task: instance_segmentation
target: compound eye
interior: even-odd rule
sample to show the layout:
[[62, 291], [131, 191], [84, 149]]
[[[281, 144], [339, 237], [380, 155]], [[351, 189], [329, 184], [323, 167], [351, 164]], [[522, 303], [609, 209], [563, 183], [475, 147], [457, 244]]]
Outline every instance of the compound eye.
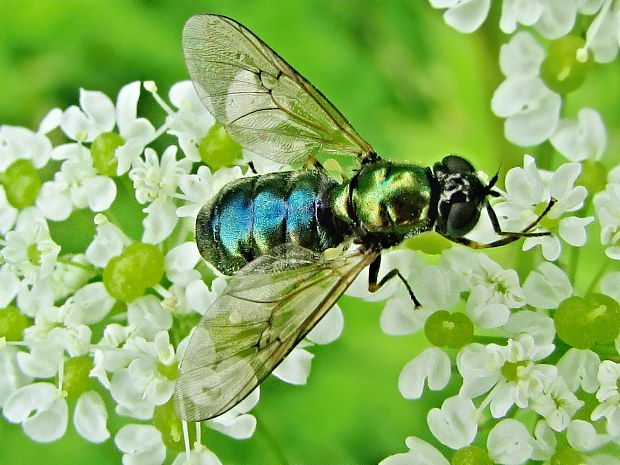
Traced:
[[474, 227], [479, 215], [479, 210], [473, 202], [467, 202], [463, 203], [455, 203], [451, 205], [447, 221], [447, 231], [449, 235], [459, 237], [467, 233]]
[[446, 157], [442, 160], [442, 164], [447, 168], [449, 172], [456, 173], [474, 173], [475, 171], [474, 167], [466, 160], [462, 158], [457, 156], [452, 155]]

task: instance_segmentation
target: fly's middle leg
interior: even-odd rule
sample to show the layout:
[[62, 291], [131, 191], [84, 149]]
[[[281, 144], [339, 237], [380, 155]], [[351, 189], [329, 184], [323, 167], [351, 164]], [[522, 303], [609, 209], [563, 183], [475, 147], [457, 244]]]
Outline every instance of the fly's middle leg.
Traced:
[[398, 277], [403, 283], [408, 291], [409, 295], [415, 306], [416, 309], [422, 306], [415, 296], [409, 284], [397, 268], [395, 268], [390, 271], [378, 282], [378, 276], [381, 260], [381, 255], [378, 255], [376, 259], [369, 265], [369, 273], [368, 288], [369, 292], [373, 293], [377, 291], [393, 278]]

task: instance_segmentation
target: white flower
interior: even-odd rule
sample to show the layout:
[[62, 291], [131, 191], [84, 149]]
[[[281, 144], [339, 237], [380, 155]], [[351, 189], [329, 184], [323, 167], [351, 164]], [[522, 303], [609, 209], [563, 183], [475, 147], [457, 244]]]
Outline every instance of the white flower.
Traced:
[[534, 451], [534, 441], [524, 425], [520, 422], [514, 419], [506, 419], [501, 421], [493, 427], [487, 439], [487, 448], [490, 456], [494, 461], [494, 463], [508, 465], [519, 465], [525, 463], [532, 455]]
[[16, 358], [17, 349], [13, 346], [5, 345], [4, 347], [0, 347], [0, 371], [3, 375], [0, 378], [0, 408], [4, 406], [7, 398], [15, 391], [19, 388], [31, 382], [32, 378], [28, 376], [19, 369]]
[[607, 419], [607, 431], [612, 436], [620, 436], [620, 364], [605, 359], [599, 366], [598, 375], [600, 386], [596, 394], [597, 399], [601, 402], [592, 413], [591, 418], [595, 421], [603, 417]]
[[34, 215], [22, 215], [14, 230], [7, 233], [5, 247], [0, 251], [2, 256], [18, 276], [23, 277], [27, 283], [31, 284], [49, 276], [54, 269], [60, 248], [53, 240], [50, 235], [46, 221], [34, 210], [30, 210]]
[[402, 370], [398, 380], [399, 389], [404, 398], [409, 399], [417, 399], [421, 397], [424, 389], [425, 380], [430, 390], [442, 390], [447, 384], [451, 375], [451, 363], [447, 354], [439, 348], [434, 347], [430, 347], [412, 359]]
[[533, 311], [525, 310], [511, 314], [508, 322], [502, 328], [503, 332], [514, 339], [518, 339], [522, 336], [527, 335], [531, 337], [536, 345], [546, 345], [552, 343], [555, 337], [555, 325], [553, 319], [548, 316]]
[[539, 460], [546, 461], [551, 459], [555, 452], [557, 443], [554, 431], [549, 426], [547, 422], [543, 420], [539, 420], [536, 424], [534, 434], [534, 450], [531, 458], [534, 460]]
[[531, 34], [521, 31], [514, 36], [509, 43], [502, 46], [500, 53], [500, 65], [503, 72], [506, 76], [506, 80], [496, 89], [491, 102], [492, 109], [495, 114], [506, 119], [505, 126], [505, 134], [507, 139], [516, 144], [524, 146], [528, 146], [540, 144], [552, 135], [557, 125], [561, 103], [561, 99], [559, 95], [549, 90], [538, 76], [538, 70], [544, 57], [544, 51]]
[[73, 417], [73, 421], [76, 431], [83, 437], [89, 441], [95, 443], [100, 443], [105, 441], [111, 436], [106, 425], [108, 416], [107, 411], [102, 398], [96, 391], [87, 391], [78, 398]]
[[523, 242], [523, 250], [527, 250], [537, 245], [541, 246], [544, 257], [552, 262], [560, 256], [561, 248], [560, 237], [572, 246], [583, 246], [587, 239], [585, 226], [593, 221], [593, 217], [582, 218], [564, 215], [582, 208], [587, 192], [584, 186], [573, 186], [581, 171], [581, 166], [577, 163], [565, 163], [552, 173], [537, 168], [535, 160], [527, 154], [524, 158], [524, 167], [511, 168], [506, 177], [506, 192], [502, 195], [507, 201], [495, 205], [496, 214], [506, 219], [510, 230], [519, 231], [537, 218], [542, 208], [546, 207], [551, 197], [557, 200], [542, 221], [554, 234], [549, 236], [529, 237]]
[[572, 392], [576, 392], [580, 388], [589, 393], [593, 393], [597, 391], [599, 387], [599, 382], [597, 376], [600, 359], [599, 355], [590, 350], [583, 350], [572, 348], [557, 362], [557, 367], [560, 374], [565, 381], [568, 387]]
[[50, 220], [61, 221], [67, 219], [74, 208], [82, 209], [87, 207], [94, 212], [100, 212], [108, 209], [116, 197], [117, 190], [115, 184], [111, 178], [98, 174], [94, 166], [93, 160], [88, 149], [79, 144], [67, 144], [55, 148], [55, 152], [62, 151], [64, 160], [60, 171], [56, 172], [54, 180], [45, 182], [37, 199], [37, 206]]
[[57, 387], [49, 383], [39, 382], [22, 387], [13, 392], [6, 401], [3, 410], [4, 418], [13, 423], [21, 423], [25, 433], [35, 441], [40, 442], [51, 442], [59, 439], [65, 434], [68, 418], [68, 407], [66, 401]]
[[[180, 146], [184, 153], [191, 161], [196, 162], [201, 160], [200, 154], [198, 148], [199, 143], [207, 134], [210, 128], [215, 124], [215, 120], [202, 103], [195, 90], [191, 81], [181, 81], [170, 87], [169, 96], [171, 103], [178, 108], [178, 112], [174, 112], [166, 106], [164, 107], [170, 115], [167, 118], [168, 133], [172, 134], [178, 138]], [[166, 105], [159, 99], [160, 105]]]
[[97, 214], [94, 219], [96, 226], [96, 234], [92, 241], [86, 249], [85, 255], [89, 262], [100, 268], [104, 268], [111, 258], [121, 255], [124, 248], [132, 242], [117, 226], [110, 222], [106, 216], [102, 214]]
[[141, 203], [150, 203], [143, 211], [147, 213], [147, 217], [143, 221], [145, 229], [142, 240], [147, 243], [158, 244], [168, 237], [178, 222], [178, 217], [176, 213], [176, 205], [171, 197], [176, 189], [179, 176], [190, 172], [192, 162], [186, 158], [176, 160], [177, 146], [169, 146], [162, 155], [160, 160], [155, 151], [149, 148], [144, 151], [144, 160], [138, 157], [133, 163], [133, 167], [128, 176], [133, 180], [137, 200]]
[[379, 463], [379, 465], [450, 465], [447, 459], [436, 449], [428, 443], [415, 437], [409, 437], [404, 441], [409, 449], [409, 452], [392, 455], [386, 458]]
[[611, 258], [616, 260], [620, 260], [620, 245], [617, 244], [620, 242], [620, 183], [608, 183], [604, 191], [597, 193], [594, 197], [594, 203], [596, 215], [601, 227], [600, 239], [602, 244], [610, 246], [605, 251], [606, 255]]
[[606, 295], [607, 295], [620, 302], [620, 272], [610, 272], [605, 275], [601, 281], [600, 286], [601, 292]]
[[222, 465], [222, 464], [218, 457], [212, 452], [203, 446], [196, 449], [191, 450], [188, 459], [185, 452], [178, 454], [174, 461], [173, 460], [172, 465]]
[[586, 33], [586, 43], [581, 52], [587, 57], [587, 51], [591, 51], [596, 61], [600, 63], [610, 63], [617, 57], [620, 40], [620, 26], [618, 26], [620, 14], [620, 4], [616, 2], [612, 4], [612, 0], [605, 0], [600, 2], [600, 9], [596, 17], [589, 27]]
[[444, 15], [444, 19], [446, 23], [458, 31], [464, 33], [469, 33], [474, 31], [479, 28], [486, 18], [488, 14], [491, 2], [490, 0], [429, 0], [431, 4], [435, 8], [448, 8]]
[[598, 434], [594, 426], [589, 422], [582, 420], [573, 420], [568, 427], [566, 435], [569, 443], [575, 450], [582, 452], [586, 452], [594, 450], [606, 444], [610, 439], [608, 435], [604, 434]]
[[576, 411], [580, 409], [585, 403], [578, 399], [568, 388], [562, 377], [556, 376], [543, 379], [543, 390], [539, 395], [532, 397], [531, 408], [544, 417], [547, 422], [552, 429], [559, 432], [564, 431], [568, 426]]
[[130, 424], [122, 427], [115, 436], [115, 444], [123, 452], [122, 465], [162, 465], [166, 456], [166, 448], [163, 443], [161, 434], [153, 425], [142, 425]]
[[140, 83], [136, 81], [124, 86], [119, 92], [116, 105], [103, 92], [80, 89], [80, 107], [71, 106], [63, 113], [61, 127], [67, 136], [79, 142], [92, 142], [99, 134], [112, 131], [115, 125], [118, 125], [119, 133], [125, 142], [114, 151], [118, 161], [117, 170], [117, 175], [124, 174], [129, 168], [132, 162], [142, 151], [147, 143], [151, 141], [156, 134], [154, 127], [148, 120], [136, 117], [137, 107], [140, 91]]
[[260, 397], [260, 390], [257, 388], [241, 402], [231, 409], [219, 416], [207, 421], [207, 424], [210, 428], [236, 439], [247, 439], [253, 435], [256, 427], [256, 418], [247, 412], [253, 409], [258, 402]]
[[[154, 342], [149, 342], [140, 337], [134, 337], [127, 340], [122, 350], [131, 355], [132, 360], [127, 367], [116, 371], [112, 376], [110, 391], [117, 404], [117, 413], [140, 419], [149, 419], [152, 415], [155, 406], [165, 404], [170, 398], [174, 390], [173, 365], [178, 363], [174, 348], [169, 341], [169, 335], [167, 331], [162, 331], [155, 336]], [[165, 375], [170, 371], [170, 377]]]
[[213, 173], [210, 170], [207, 166], [201, 164], [196, 174], [186, 174], [179, 177], [178, 184], [183, 196], [186, 200], [186, 204], [177, 209], [177, 215], [180, 217], [190, 217], [195, 218], [202, 206], [221, 190], [223, 186], [236, 179], [243, 177], [243, 173], [240, 167], [222, 168]]
[[460, 351], [457, 357], [457, 367], [463, 378], [463, 384], [459, 394], [465, 397], [473, 398], [490, 391], [482, 405], [490, 404], [491, 414], [496, 418], [503, 417], [513, 405], [523, 408], [527, 407], [530, 399], [542, 392], [544, 379], [557, 374], [556, 366], [534, 363], [550, 354], [554, 349], [553, 344], [537, 346], [530, 336], [522, 336], [519, 341], [510, 339], [506, 346], [491, 344], [485, 346], [476, 343], [468, 345]]
[[58, 109], [53, 109], [43, 119], [37, 132], [34, 132], [26, 128], [7, 125], [0, 125], [0, 172], [4, 172], [12, 163], [19, 159], [25, 159], [30, 161], [35, 168], [40, 169], [47, 165], [52, 153], [52, 144], [45, 134], [57, 127], [60, 123], [61, 111]]
[[154, 295], [145, 295], [129, 303], [127, 307], [127, 320], [128, 324], [136, 328], [136, 334], [143, 337], [148, 340], [153, 340], [160, 331], [170, 329], [172, 322], [172, 316], [169, 311], [162, 306], [160, 301]]
[[434, 408], [430, 410], [427, 416], [428, 426], [435, 437], [442, 443], [453, 449], [460, 449], [470, 444], [475, 438], [477, 433], [476, 410], [473, 402], [469, 399], [458, 396], [448, 398], [444, 401], [441, 408]]
[[523, 289], [527, 302], [534, 307], [545, 309], [550, 309], [557, 308], [561, 302], [572, 295], [572, 287], [568, 278], [564, 272], [554, 264], [547, 262], [542, 262], [536, 269], [530, 272], [524, 284]]
[[504, 0], [502, 7], [502, 13], [500, 21], [500, 27], [504, 33], [512, 34], [515, 30], [518, 23], [522, 24], [526, 26], [532, 26], [546, 38], [553, 39], [561, 37], [568, 33], [572, 28], [575, 22], [577, 11], [577, 6], [575, 0]]
[[308, 341], [303, 341], [292, 350], [291, 352], [273, 372], [272, 374], [285, 382], [296, 385], [301, 385], [306, 384], [310, 372], [312, 360], [315, 356], [304, 348], [314, 343], [323, 345], [330, 343], [337, 339], [341, 335], [344, 325], [344, 317], [340, 307], [336, 304], [310, 332], [306, 337]]
[[579, 111], [577, 119], [561, 119], [557, 128], [550, 140], [554, 147], [571, 161], [593, 160], [595, 161], [601, 159], [605, 150], [607, 143], [606, 129], [603, 121], [600, 115], [596, 110], [589, 108], [584, 108]]

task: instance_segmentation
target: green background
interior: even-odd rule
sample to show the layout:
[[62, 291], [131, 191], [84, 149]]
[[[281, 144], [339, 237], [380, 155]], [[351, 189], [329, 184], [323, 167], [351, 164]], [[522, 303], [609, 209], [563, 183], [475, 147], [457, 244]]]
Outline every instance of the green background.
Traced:
[[[245, 24], [322, 90], [383, 157], [414, 160], [428, 166], [450, 152], [463, 154], [479, 168], [491, 173], [520, 164], [524, 153], [546, 155], [546, 165], [554, 167], [564, 160], [546, 146], [528, 149], [513, 146], [503, 138], [503, 122], [490, 112], [490, 96], [503, 79], [498, 66], [499, 46], [508, 39], [497, 28], [499, 11], [495, 5], [485, 26], [473, 35], [461, 35], [444, 24], [440, 12], [431, 8], [426, 0], [354, 1], [265, 0], [261, 1], [0, 1], [0, 123], [34, 127], [52, 107], [64, 108], [77, 102], [79, 88], [103, 91], [114, 99], [121, 86], [135, 80], [155, 80], [163, 97], [172, 83], [187, 78], [179, 37], [184, 23], [193, 14], [210, 12], [228, 15]], [[426, 411], [457, 391], [458, 384], [441, 393], [427, 393], [421, 401], [407, 401], [398, 393], [397, 382], [401, 368], [428, 344], [423, 335], [390, 338], [379, 329], [380, 306], [344, 297], [345, 329], [341, 338], [327, 347], [317, 347], [308, 386], [296, 387], [271, 379], [264, 383], [260, 402], [253, 412], [259, 421], [257, 431], [250, 440], [237, 441], [211, 431], [204, 442], [227, 464], [315, 463], [375, 463], [388, 455], [405, 450], [404, 438], [412, 434], [436, 444], [425, 423]], [[0, 464], [120, 464], [120, 456], [111, 439], [102, 445], [91, 445], [77, 435], [70, 424], [65, 438], [53, 444], [32, 444], [19, 427], [0, 420]], [[580, 107], [598, 108], [611, 131], [606, 165], [617, 165], [620, 142], [620, 71], [617, 63], [594, 67], [584, 87], [568, 97], [565, 115], [574, 116]], [[493, 257], [506, 267], [529, 264], [518, 244], [493, 252]], [[582, 253], [576, 286], [585, 288], [595, 263], [584, 261]], [[140, 110], [160, 122], [163, 115], [144, 93]], [[61, 238], [67, 248], [81, 243], [79, 227]], [[593, 242], [598, 242], [597, 230], [593, 228]]]

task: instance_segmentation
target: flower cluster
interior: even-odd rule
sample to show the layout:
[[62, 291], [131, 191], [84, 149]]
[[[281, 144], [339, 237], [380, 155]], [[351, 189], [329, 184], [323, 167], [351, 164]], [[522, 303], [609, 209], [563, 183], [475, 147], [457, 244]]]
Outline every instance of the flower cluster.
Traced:
[[[132, 464], [160, 465], [169, 453], [184, 451], [182, 424], [174, 412], [172, 397], [179, 366], [191, 329], [225, 286], [225, 280], [205, 266], [192, 239], [194, 219], [200, 207], [225, 184], [247, 174], [250, 160], [259, 172], [278, 170], [280, 165], [244, 153], [221, 129], [201, 103], [190, 81], [176, 83], [169, 91], [170, 105], [163, 100], [152, 81], [143, 84], [167, 115], [160, 128], [136, 114], [142, 86], [138, 81], [121, 88], [115, 103], [101, 92], [81, 90], [78, 106], [51, 110], [35, 132], [20, 127], [0, 126], [0, 368], [0, 407], [6, 420], [21, 425], [28, 436], [39, 443], [58, 440], [65, 434], [71, 413], [75, 430], [86, 440], [99, 444], [114, 435], [114, 442]], [[328, 343], [340, 336], [344, 319], [337, 305], [309, 335], [306, 343], [295, 349], [273, 374], [288, 383], [305, 385], [313, 356], [307, 346]], [[252, 437], [257, 421], [250, 412], [259, 399], [259, 389], [226, 414], [206, 422], [206, 427], [237, 439]], [[63, 237], [54, 232], [54, 225], [77, 215], [94, 225], [94, 233], [83, 251], [66, 252]], [[180, 454], [175, 462], [220, 464], [218, 457], [197, 441], [190, 455]], [[117, 212], [129, 203], [139, 204], [132, 227], [125, 225], [132, 218], [117, 219]], [[223, 149], [235, 163], [212, 171], [207, 165], [219, 163]], [[178, 145], [164, 146], [159, 155], [155, 148], [164, 135], [177, 137]], [[107, 420], [112, 413], [126, 420], [120, 429], [111, 432]], [[53, 132], [66, 142], [53, 146], [47, 134]], [[46, 180], [44, 172], [54, 173]]]
[[[259, 400], [258, 389], [231, 410], [188, 431], [175, 414], [172, 396], [190, 331], [223, 290], [227, 282], [202, 262], [193, 237], [193, 222], [200, 207], [230, 181], [250, 174], [249, 161], [258, 173], [277, 171], [281, 166], [242, 150], [204, 108], [190, 82], [175, 83], [164, 100], [153, 82], [132, 82], [121, 89], [115, 102], [101, 92], [81, 90], [78, 105], [50, 111], [36, 130], [0, 125], [0, 369], [0, 407], [5, 420], [22, 425], [25, 434], [37, 442], [58, 441], [66, 432], [71, 414], [73, 429], [94, 444], [113, 439], [127, 463], [142, 465], [221, 462], [199, 439], [206, 427], [239, 440], [252, 436], [258, 422], [251, 412]], [[504, 231], [524, 231], [552, 204], [534, 230], [552, 233], [522, 240], [531, 260], [511, 270], [484, 254], [438, 242], [414, 252], [418, 246], [385, 252], [380, 275], [397, 267], [422, 305], [415, 312], [407, 289], [396, 279], [370, 295], [366, 269], [347, 291], [348, 295], [371, 301], [385, 301], [379, 325], [387, 335], [423, 333], [430, 344], [403, 367], [397, 383], [402, 397], [415, 401], [429, 391], [459, 385], [459, 392], [428, 412], [427, 423], [435, 445], [412, 436], [405, 441], [409, 451], [386, 457], [384, 464], [521, 464], [531, 460], [552, 464], [620, 464], [620, 272], [606, 272], [607, 265], [620, 258], [620, 167], [604, 166], [608, 141], [603, 117], [593, 108], [580, 108], [573, 117], [561, 114], [565, 96], [583, 85], [593, 62], [608, 63], [617, 55], [620, 36], [620, 0], [503, 0], [499, 28], [511, 36], [500, 52], [498, 67], [506, 78], [493, 95], [491, 109], [504, 120], [507, 139], [525, 147], [545, 143], [568, 159], [563, 163], [538, 165], [535, 157], [525, 154], [522, 167], [511, 168], [493, 208]], [[336, 305], [272, 374], [290, 384], [305, 384], [310, 373], [313, 344], [329, 344], [342, 333], [344, 317]], [[445, 22], [462, 32], [473, 32], [487, 19], [491, 0], [429, 0], [433, 7], [445, 9]], [[67, 243], [56, 226], [81, 221], [93, 230], [82, 250]], [[600, 267], [586, 284], [576, 279], [575, 266], [585, 245]], [[160, 126], [137, 114], [143, 87], [165, 115]], [[485, 211], [471, 238], [497, 238]], [[184, 454], [184, 432], [193, 444], [190, 452]], [[577, 19], [584, 27], [581, 36], [574, 32]]]
[[[522, 242], [524, 251], [540, 245], [542, 258], [532, 267], [519, 267], [522, 281], [515, 270], [505, 269], [485, 255], [462, 249], [447, 249], [430, 265], [418, 259], [414, 268], [415, 276], [429, 276], [435, 285], [411, 283], [423, 307], [418, 313], [405, 311], [408, 295], [396, 288], [389, 295], [380, 321], [387, 334], [407, 334], [423, 331], [432, 346], [415, 356], [402, 370], [398, 384], [402, 397], [413, 400], [423, 397], [425, 389], [442, 390], [457, 380], [458, 394], [445, 399], [441, 407], [429, 410], [426, 420], [432, 437], [454, 452], [445, 455], [432, 444], [412, 436], [405, 441], [409, 451], [387, 457], [382, 464], [522, 464], [531, 461], [547, 464], [620, 464], [620, 292], [620, 272], [605, 273], [607, 266], [620, 258], [620, 170], [611, 159], [606, 168], [607, 131], [601, 114], [590, 107], [578, 108], [574, 116], [564, 115], [565, 96], [581, 88], [594, 64], [614, 61], [620, 46], [620, 1], [607, 0], [534, 0], [520, 1], [504, 0], [493, 4], [501, 9], [499, 28], [510, 36], [500, 50], [499, 66], [505, 78], [493, 95], [490, 108], [505, 121], [505, 137], [515, 144], [529, 147], [545, 143], [568, 160], [568, 164], [544, 162], [555, 169], [540, 169], [535, 158], [526, 154], [523, 166], [510, 169], [505, 178], [505, 190], [493, 207], [504, 231], [522, 231], [538, 218], [552, 199], [556, 201], [537, 226], [552, 232], [551, 236], [529, 237]], [[445, 22], [462, 33], [473, 33], [486, 20], [492, 2], [485, 0], [429, 1], [433, 7], [445, 9]], [[589, 262], [601, 267], [591, 270], [588, 283], [576, 282], [575, 268], [582, 246], [591, 245]], [[588, 229], [600, 227], [600, 244], [588, 240]], [[489, 229], [474, 232], [489, 235]]]

